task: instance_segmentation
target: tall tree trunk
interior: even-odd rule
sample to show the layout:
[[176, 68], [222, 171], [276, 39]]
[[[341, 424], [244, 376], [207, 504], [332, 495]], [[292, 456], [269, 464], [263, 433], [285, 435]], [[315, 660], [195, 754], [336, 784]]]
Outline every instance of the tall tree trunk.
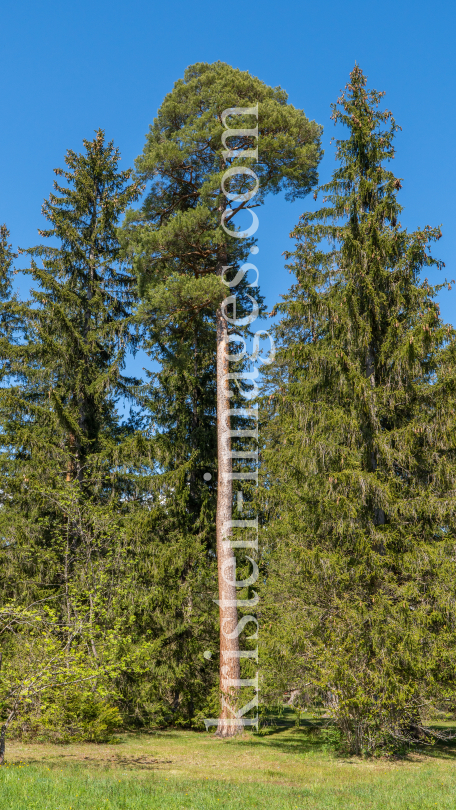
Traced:
[[236, 561], [230, 542], [232, 531], [230, 524], [232, 517], [232, 469], [230, 423], [230, 403], [228, 374], [229, 368], [227, 323], [219, 307], [216, 316], [217, 351], [217, 435], [218, 469], [216, 532], [220, 621], [220, 687], [222, 703], [221, 712], [216, 734], [220, 737], [230, 737], [237, 733], [242, 726], [225, 722], [234, 716], [228, 707], [237, 708], [238, 682], [240, 678], [239, 644], [238, 637], [227, 638], [228, 634], [232, 634], [237, 625], [236, 588], [234, 583], [236, 578]]
[[[191, 423], [191, 444], [192, 450], [198, 449], [198, 441], [197, 434], [199, 426], [198, 400], [199, 390], [197, 383], [198, 375], [198, 337], [196, 324], [194, 324], [193, 331], [193, 372], [194, 380], [191, 391], [192, 412]], [[193, 466], [190, 473], [190, 509], [194, 512], [195, 517], [199, 517], [197, 485], [197, 471]]]
[[[0, 766], [4, 764], [6, 744], [6, 736], [10, 723], [15, 719], [19, 705], [19, 701], [16, 696], [13, 707], [5, 723], [1, 726], [0, 733]], [[0, 653], [0, 669], [1, 667], [2, 659], [2, 655]]]
[[0, 765], [4, 764], [5, 751], [6, 741], [6, 733], [7, 729], [6, 725], [1, 726], [0, 739]]

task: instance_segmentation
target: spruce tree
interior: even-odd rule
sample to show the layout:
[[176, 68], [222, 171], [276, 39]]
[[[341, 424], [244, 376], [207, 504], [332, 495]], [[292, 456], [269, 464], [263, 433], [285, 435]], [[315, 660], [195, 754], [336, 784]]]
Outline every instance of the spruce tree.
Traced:
[[[3, 442], [1, 461], [4, 509], [0, 510], [0, 532], [3, 543], [2, 575], [3, 604], [15, 601], [23, 612], [34, 601], [50, 600], [55, 612], [54, 625], [72, 653], [77, 652], [80, 687], [68, 688], [65, 695], [50, 689], [29, 706], [35, 722], [52, 724], [53, 729], [79, 728], [88, 705], [97, 729], [114, 713], [110, 701], [114, 701], [129, 725], [187, 723], [203, 712], [214, 680], [202, 657], [200, 646], [213, 647], [206, 532], [207, 490], [200, 486], [204, 503], [198, 518], [204, 529], [190, 542], [188, 536], [195, 524], [195, 490], [186, 486], [181, 467], [169, 461], [170, 451], [159, 429], [163, 414], [152, 389], [141, 392], [139, 382], [124, 375], [127, 350], [134, 350], [141, 339], [136, 319], [137, 285], [129, 267], [120, 261], [117, 231], [121, 214], [138, 193], [139, 182], [129, 183], [130, 171], [119, 172], [119, 153], [100, 131], [81, 153], [67, 152], [66, 169], [55, 172], [67, 182], [58, 183], [43, 208], [51, 227], [42, 233], [48, 243], [28, 251], [31, 257], [32, 303], [19, 305], [23, 332], [12, 354], [11, 344], [6, 354], [15, 361], [0, 401]], [[20, 650], [26, 643], [24, 621], [18, 643], [4, 650], [4, 667], [13, 685], [20, 683]], [[134, 405], [133, 417], [123, 424], [116, 408], [120, 396]], [[182, 448], [186, 419], [169, 440]], [[181, 455], [184, 475], [192, 452]], [[70, 654], [63, 665], [75, 669]]]
[[[135, 293], [135, 279], [119, 265], [120, 248], [116, 235], [117, 221], [127, 205], [138, 196], [138, 182], [128, 184], [131, 171], [118, 172], [119, 153], [111, 143], [105, 144], [103, 131], [98, 131], [93, 142], [84, 141], [85, 154], [68, 151], [65, 159], [67, 170], [57, 169], [54, 173], [67, 181], [67, 187], [54, 183], [55, 191], [43, 205], [43, 213], [53, 227], [39, 233], [47, 239], [60, 242], [59, 246], [43, 245], [25, 251], [33, 260], [28, 272], [36, 286], [31, 291], [31, 305], [21, 310], [25, 339], [17, 350], [18, 379], [3, 402], [2, 426], [4, 433], [3, 461], [6, 479], [16, 491], [15, 496], [27, 498], [34, 482], [39, 490], [48, 477], [56, 476], [67, 483], [76, 482], [88, 498], [96, 492], [99, 500], [111, 496], [115, 477], [111, 469], [113, 452], [121, 434], [115, 405], [119, 396], [133, 396], [133, 381], [122, 374], [127, 350], [135, 345], [131, 308]], [[96, 467], [92, 486], [91, 458]], [[30, 484], [23, 493], [23, 480]]]
[[20, 307], [22, 336], [13, 349], [9, 383], [0, 397], [2, 494], [3, 506], [0, 512], [2, 547], [3, 599], [25, 607], [35, 601], [50, 600], [57, 611], [58, 634], [65, 636], [68, 650], [77, 646], [86, 651], [89, 669], [102, 664], [105, 675], [110, 669], [123, 618], [119, 608], [131, 583], [132, 571], [128, 564], [127, 545], [130, 505], [136, 502], [138, 458], [130, 447], [131, 431], [121, 424], [116, 408], [119, 397], [134, 397], [135, 381], [122, 373], [127, 351], [135, 347], [136, 337], [132, 312], [137, 281], [119, 260], [120, 246], [115, 233], [120, 215], [138, 195], [139, 182], [129, 183], [131, 171], [118, 171], [119, 153], [112, 143], [105, 143], [103, 131], [98, 131], [93, 141], [85, 141], [82, 155], [70, 150], [65, 157], [66, 169], [55, 170], [65, 184], [54, 183], [54, 191], [42, 207], [51, 227], [40, 233], [49, 243], [24, 251], [31, 257], [32, 301]]
[[7, 225], [3, 224], [0, 228], [0, 375], [3, 383], [0, 389], [0, 397], [5, 395], [11, 382], [21, 373], [21, 363], [17, 361], [18, 347], [25, 339], [25, 309], [24, 305], [13, 292], [12, 282], [13, 276], [16, 272], [14, 268], [14, 261], [17, 257], [9, 241], [10, 235]]
[[[0, 228], [0, 300], [1, 304], [0, 315], [0, 339], [4, 341], [10, 339], [15, 331], [18, 327], [18, 314], [15, 310], [16, 298], [12, 292], [12, 277], [15, 257], [16, 259], [18, 254], [15, 254], [9, 241], [10, 234], [8, 229], [4, 223]], [[1, 351], [3, 371], [5, 371], [8, 366], [10, 352], [5, 344]]]
[[265, 651], [265, 665], [275, 689], [301, 688], [303, 701], [323, 700], [337, 720], [351, 751], [358, 753], [432, 737], [427, 723], [433, 710], [455, 707], [454, 661], [456, 634], [454, 555], [455, 528], [455, 330], [441, 321], [436, 295], [444, 285], [431, 286], [422, 276], [424, 269], [444, 266], [430, 254], [430, 244], [441, 237], [440, 229], [427, 226], [408, 233], [399, 220], [402, 210], [397, 198], [402, 183], [387, 166], [395, 156], [394, 139], [397, 128], [392, 113], [379, 107], [383, 93], [366, 89], [366, 78], [356, 65], [331, 118], [349, 129], [348, 139], [336, 141], [338, 167], [329, 183], [321, 187], [324, 208], [302, 216], [292, 235], [297, 243], [288, 266], [298, 279], [279, 308], [284, 315], [276, 333], [281, 348], [266, 385], [270, 388], [264, 404], [264, 463], [266, 508], [270, 518], [264, 560], [268, 573], [267, 598], [270, 630]]
[[[231, 333], [220, 305], [228, 290], [219, 280], [228, 265], [233, 273], [247, 258], [254, 239], [232, 239], [221, 227], [221, 217], [226, 226], [238, 230], [233, 218], [239, 211], [262, 204], [267, 194], [286, 190], [290, 198], [306, 195], [316, 179], [316, 168], [320, 155], [320, 128], [287, 102], [287, 94], [279, 88], [272, 89], [258, 79], [218, 61], [213, 64], [198, 63], [190, 67], [166, 97], [149, 132], [145, 148], [136, 165], [139, 178], [150, 183], [142, 209], [127, 216], [124, 240], [139, 275], [145, 308], [155, 321], [152, 341], [161, 324], [169, 325], [181, 343], [177, 355], [167, 346], [161, 351], [167, 378], [182, 379], [189, 412], [180, 420], [191, 424], [187, 447], [194, 454], [191, 487], [199, 489], [203, 473], [218, 468], [217, 491], [216, 540], [219, 573], [220, 611], [220, 685], [223, 696], [229, 694], [229, 684], [240, 678], [238, 639], [225, 635], [237, 625], [237, 609], [222, 604], [227, 600], [236, 600], [236, 588], [222, 584], [221, 568], [235, 565], [233, 554], [223, 543], [232, 514], [233, 506], [230, 424], [221, 416], [233, 402], [227, 374], [226, 346]], [[258, 103], [259, 159], [243, 154], [245, 150], [255, 151], [256, 142], [249, 134], [230, 135], [229, 144], [222, 143], [224, 111], [234, 107], [250, 108]], [[247, 198], [229, 203], [220, 188], [225, 169], [239, 167], [253, 168], [259, 180], [259, 190], [249, 205]], [[252, 188], [252, 177], [245, 174], [226, 184], [226, 191], [245, 195]], [[252, 311], [246, 282], [237, 288], [237, 318]], [[250, 112], [236, 117], [234, 126], [252, 130], [258, 121]], [[228, 737], [236, 728], [223, 721], [232, 719], [226, 706], [222, 711], [218, 733]], [[203, 386], [198, 377], [201, 369], [206, 377], [213, 372], [216, 385]], [[194, 354], [203, 356], [194, 371]], [[195, 514], [202, 506], [194, 501]], [[212, 333], [212, 348], [206, 340]]]
[[[119, 264], [120, 248], [116, 231], [120, 217], [130, 203], [138, 197], [140, 186], [138, 181], [128, 184], [132, 171], [118, 171], [120, 156], [112, 142], [105, 144], [103, 131], [99, 130], [92, 142], [84, 141], [85, 155], [69, 150], [65, 158], [67, 168], [54, 171], [69, 184], [65, 187], [54, 181], [55, 191], [43, 205], [43, 214], [51, 222], [51, 228], [39, 233], [47, 239], [58, 238], [60, 246], [40, 246], [26, 251], [32, 258], [31, 275], [40, 288], [31, 291], [36, 307], [30, 317], [33, 323], [37, 363], [43, 371], [43, 384], [51, 386], [48, 395], [53, 404], [72, 459], [68, 477], [83, 480], [87, 455], [99, 452], [103, 442], [103, 431], [113, 423], [116, 397], [131, 397], [135, 380], [123, 376], [126, 352], [136, 345], [131, 312], [136, 293], [135, 278]], [[42, 260], [42, 268], [35, 260]]]
[[214, 548], [215, 494], [214, 490], [216, 449], [216, 414], [215, 401], [216, 383], [211, 312], [208, 306], [195, 313], [189, 323], [187, 310], [177, 313], [167, 297], [166, 305], [154, 310], [149, 301], [140, 310], [139, 317], [144, 331], [143, 346], [152, 361], [161, 367], [157, 372], [146, 371], [147, 381], [142, 391], [142, 423], [155, 437], [154, 445], [160, 470], [166, 473], [183, 471], [181, 496], [187, 504], [185, 526], [181, 525], [182, 533], [197, 533], [207, 550]]

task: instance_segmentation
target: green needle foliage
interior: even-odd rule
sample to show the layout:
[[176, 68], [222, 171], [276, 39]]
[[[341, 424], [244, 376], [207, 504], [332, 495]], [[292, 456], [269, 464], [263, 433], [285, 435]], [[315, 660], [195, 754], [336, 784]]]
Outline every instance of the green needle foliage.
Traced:
[[[40, 521], [46, 522], [39, 504], [46, 487], [66, 485], [76, 499], [94, 497], [98, 503], [106, 503], [127, 484], [113, 467], [122, 435], [115, 407], [119, 395], [133, 397], [135, 381], [122, 375], [127, 350], [135, 346], [136, 337], [132, 328], [131, 304], [134, 298], [135, 280], [128, 272], [120, 269], [116, 227], [120, 214], [138, 194], [138, 182], [128, 185], [130, 172], [118, 172], [119, 155], [112, 143], [105, 145], [103, 133], [99, 131], [92, 142], [84, 142], [86, 153], [81, 155], [69, 151], [66, 156], [67, 170], [55, 170], [69, 184], [64, 187], [55, 182], [55, 191], [44, 204], [43, 213], [53, 226], [40, 235], [61, 245], [42, 245], [25, 251], [33, 260], [28, 272], [37, 286], [31, 291], [32, 303], [21, 310], [24, 341], [17, 346], [8, 389], [3, 395], [3, 476], [10, 506], [17, 518], [8, 528], [8, 517], [5, 521], [5, 531], [10, 538], [21, 520], [36, 533]], [[51, 537], [56, 528], [54, 506], [47, 523], [38, 533], [52, 557], [55, 550]], [[50, 577], [45, 549], [37, 565], [43, 568], [43, 581]], [[79, 545], [78, 530], [73, 527], [71, 544]]]
[[[33, 617], [15, 636], [13, 620], [4, 629], [4, 687], [0, 700], [5, 721], [14, 710], [30, 728], [51, 728], [65, 734], [82, 734], [92, 716], [92, 734], [99, 737], [107, 719], [117, 716], [109, 701], [115, 701], [128, 724], [187, 722], [205, 703], [211, 684], [199, 644], [211, 647], [211, 629], [205, 556], [199, 542], [184, 542], [196, 522], [175, 495], [185, 491], [186, 468], [165, 467], [166, 451], [145, 417], [145, 432], [138, 417], [123, 425], [115, 408], [120, 397], [136, 403], [140, 383], [124, 374], [127, 351], [134, 351], [140, 338], [133, 309], [136, 302], [136, 278], [121, 261], [117, 231], [122, 213], [138, 196], [141, 181], [129, 182], [131, 171], [118, 171], [119, 153], [100, 130], [81, 154], [67, 152], [66, 169], [55, 172], [66, 181], [56, 187], [42, 208], [52, 227], [42, 233], [48, 244], [25, 251], [33, 259], [29, 272], [34, 282], [31, 305], [18, 305], [23, 339], [5, 347], [4, 356], [14, 358], [1, 398], [3, 508], [0, 512], [3, 604], [12, 606], [7, 615]], [[71, 673], [71, 680], [41, 681], [29, 690], [27, 679], [34, 668], [46, 673], [48, 658]], [[27, 607], [43, 600], [52, 610], [52, 620], [43, 621], [42, 659], [36, 644], [38, 614]], [[2, 258], [6, 286], [13, 256], [5, 241]], [[205, 612], [198, 608], [204, 598]]]
[[412, 233], [401, 227], [397, 195], [402, 183], [387, 166], [394, 155], [395, 122], [390, 112], [378, 109], [383, 93], [366, 89], [366, 78], [357, 66], [331, 117], [349, 129], [349, 138], [337, 142], [338, 167], [330, 183], [322, 187], [324, 208], [302, 216], [292, 235], [297, 241], [289, 267], [298, 280], [279, 309], [285, 314], [276, 334], [281, 350], [267, 382], [263, 426], [266, 509], [270, 516], [266, 595], [269, 632], [264, 656], [270, 690], [300, 688], [302, 701], [318, 698], [334, 714], [352, 753], [371, 752], [380, 747], [397, 747], [417, 738], [432, 740], [432, 733], [426, 725], [431, 710], [455, 708], [456, 621], [454, 556], [455, 528], [455, 331], [441, 321], [435, 295], [445, 285], [433, 286], [421, 278], [423, 269], [443, 266], [429, 252], [430, 244], [441, 237], [440, 229], [427, 226]]
[[[128, 212], [121, 238], [138, 274], [143, 302], [142, 315], [151, 357], [161, 363], [162, 373], [152, 376], [148, 406], [162, 437], [164, 469], [171, 469], [192, 458], [189, 475], [192, 520], [205, 509], [208, 491], [214, 503], [214, 489], [203, 482], [203, 472], [216, 473], [215, 390], [215, 310], [230, 291], [217, 277], [223, 265], [235, 266], [249, 259], [249, 248], [255, 240], [230, 238], [221, 228], [220, 219], [225, 199], [219, 186], [226, 167], [246, 166], [254, 169], [260, 181], [259, 191], [251, 201], [252, 207], [261, 204], [267, 194], [286, 190], [290, 198], [304, 196], [316, 181], [316, 165], [321, 155], [319, 143], [320, 127], [288, 103], [285, 91], [271, 88], [256, 78], [220, 62], [212, 64], [199, 63], [189, 67], [165, 99], [150, 129], [144, 150], [136, 163], [137, 175], [149, 186], [141, 210]], [[226, 145], [222, 145], [222, 112], [231, 107], [249, 107], [257, 103], [259, 110], [259, 160], [249, 157], [223, 158], [224, 149], [241, 150], [250, 149], [257, 144], [251, 136], [231, 136]], [[237, 287], [237, 318], [251, 312], [252, 305], [246, 296], [248, 292], [260, 302], [256, 289], [248, 289], [246, 280]], [[238, 175], [228, 188], [242, 194], [252, 187], [251, 176]], [[257, 121], [251, 114], [228, 119], [234, 127], [255, 127]], [[236, 350], [233, 342], [229, 348], [234, 355]]]
[[7, 376], [11, 369], [12, 357], [12, 346], [21, 330], [20, 305], [16, 297], [12, 293], [12, 276], [14, 272], [14, 261], [17, 256], [13, 251], [9, 239], [10, 234], [5, 224], [0, 226], [0, 343], [1, 371], [2, 377]]
[[[215, 609], [210, 601], [217, 589], [215, 559], [217, 482], [216, 359], [216, 314], [224, 297], [236, 292], [236, 318], [252, 313], [252, 296], [263, 310], [262, 299], [250, 275], [232, 290], [220, 281], [223, 269], [232, 280], [241, 263], [250, 261], [249, 250], [255, 238], [233, 238], [221, 228], [221, 216], [233, 232], [252, 224], [251, 214], [243, 211], [262, 204], [267, 194], [285, 191], [290, 199], [305, 195], [316, 181], [316, 167], [320, 158], [320, 127], [288, 103], [286, 93], [224, 63], [191, 65], [165, 98], [150, 129], [142, 155], [136, 161], [137, 175], [149, 186], [140, 211], [128, 211], [121, 238], [138, 275], [142, 304], [140, 311], [149, 355], [161, 364], [161, 372], [152, 374], [143, 400], [156, 431], [162, 471], [180, 473], [180, 484], [173, 489], [173, 500], [180, 522], [173, 534], [181, 533], [181, 549], [206, 549], [207, 558], [206, 588], [207, 610], [216, 625]], [[249, 134], [231, 135], [224, 145], [222, 114], [232, 107], [250, 108], [258, 104], [259, 156], [243, 155], [244, 150], [254, 151], [257, 141]], [[239, 166], [254, 170], [259, 180], [259, 191], [250, 199], [227, 200], [220, 188], [225, 169]], [[238, 174], [226, 182], [226, 191], [244, 195], [254, 187], [252, 175]], [[245, 372], [247, 368], [237, 342], [246, 329], [232, 330], [231, 354], [240, 358], [231, 371]], [[227, 119], [227, 126], [254, 129], [258, 120], [250, 112]], [[195, 574], [195, 560], [200, 559], [193, 550], [188, 564], [183, 557], [182, 584]], [[252, 426], [245, 420], [232, 418], [231, 428]], [[241, 396], [233, 385], [231, 404], [239, 404]], [[250, 387], [246, 379], [241, 383], [244, 390]], [[247, 449], [239, 444], [234, 442], [233, 449]], [[203, 478], [207, 472], [212, 476], [209, 482]]]
[[136, 290], [135, 280], [129, 272], [119, 267], [119, 246], [116, 231], [119, 218], [129, 204], [138, 197], [140, 186], [138, 181], [128, 184], [132, 171], [118, 171], [119, 154], [112, 143], [105, 144], [103, 131], [98, 131], [93, 142], [83, 141], [87, 154], [79, 155], [70, 150], [65, 159], [68, 169], [54, 171], [70, 185], [62, 186], [55, 182], [55, 191], [43, 205], [43, 214], [51, 223], [51, 229], [39, 232], [47, 239], [57, 238], [62, 246], [42, 246], [25, 251], [34, 259], [42, 260], [42, 268], [33, 261], [30, 272], [39, 289], [31, 291], [36, 308], [31, 316], [34, 330], [33, 341], [37, 348], [34, 359], [44, 371], [42, 382], [49, 386], [48, 396], [72, 459], [68, 477], [83, 481], [87, 457], [102, 450], [104, 430], [109, 435], [116, 420], [114, 413], [116, 398], [121, 395], [131, 398], [134, 380], [122, 376], [126, 352], [135, 346], [135, 336], [132, 332], [131, 309]]
[[[31, 303], [18, 308], [22, 335], [11, 348], [10, 364], [0, 400], [2, 496], [0, 515], [2, 604], [16, 605], [19, 612], [34, 604], [46, 604], [52, 612], [41, 641], [51, 660], [72, 672], [72, 679], [95, 692], [102, 704], [111, 678], [127, 666], [118, 640], [129, 635], [122, 610], [129, 601], [133, 577], [133, 560], [128, 556], [138, 477], [130, 459], [138, 457], [133, 433], [121, 425], [115, 406], [119, 396], [134, 397], [135, 380], [123, 376], [126, 353], [137, 345], [131, 310], [135, 295], [135, 278], [119, 263], [118, 220], [125, 208], [138, 197], [139, 182], [129, 183], [130, 171], [118, 171], [119, 153], [100, 130], [92, 142], [84, 141], [84, 154], [66, 153], [66, 169], [55, 170], [65, 185], [56, 184], [42, 211], [52, 226], [41, 234], [49, 243], [26, 251], [33, 261], [28, 271], [35, 284]], [[35, 633], [35, 621], [22, 621], [19, 633], [8, 619], [3, 630], [5, 676], [12, 687], [2, 694], [3, 712], [10, 713], [15, 694], [30, 694], [24, 686], [33, 674], [50, 672], [45, 656], [38, 667], [35, 653], [41, 649], [35, 637], [26, 640], [28, 631]], [[16, 711], [33, 711], [44, 721], [50, 712], [57, 726], [59, 721], [52, 688], [42, 696], [40, 681], [34, 687], [35, 702], [20, 700]], [[7, 268], [12, 258], [2, 240], [3, 298], [8, 294]], [[35, 651], [27, 658], [24, 649]], [[78, 661], [73, 673], [71, 661]]]

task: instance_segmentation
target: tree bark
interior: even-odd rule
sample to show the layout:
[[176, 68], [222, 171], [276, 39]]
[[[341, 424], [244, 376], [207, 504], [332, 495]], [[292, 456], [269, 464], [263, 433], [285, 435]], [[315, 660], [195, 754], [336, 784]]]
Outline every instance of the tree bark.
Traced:
[[8, 728], [13, 719], [15, 718], [18, 706], [18, 701], [16, 701], [6, 721], [2, 726], [0, 730], [0, 766], [4, 764], [5, 753], [6, 743], [6, 736]]
[[[193, 372], [194, 380], [191, 392], [192, 409], [191, 434], [191, 442], [192, 450], [198, 449], [198, 441], [197, 434], [199, 426], [198, 399], [199, 392], [197, 384], [198, 374], [198, 337], [196, 323], [193, 329]], [[199, 514], [199, 510], [197, 486], [197, 471], [193, 466], [190, 472], [190, 507], [196, 518]]]
[[7, 728], [6, 724], [1, 727], [0, 736], [0, 765], [4, 764], [5, 751], [6, 735]]
[[217, 351], [217, 434], [218, 470], [216, 532], [220, 621], [220, 676], [221, 712], [216, 734], [219, 737], [232, 737], [242, 728], [242, 723], [236, 724], [226, 722], [233, 719], [233, 713], [229, 707], [236, 711], [240, 674], [239, 645], [238, 637], [228, 638], [237, 626], [236, 588], [234, 583], [236, 579], [236, 560], [229, 541], [233, 531], [229, 524], [232, 518], [232, 465], [229, 409], [230, 405], [228, 373], [229, 369], [227, 323], [219, 307], [216, 316]]

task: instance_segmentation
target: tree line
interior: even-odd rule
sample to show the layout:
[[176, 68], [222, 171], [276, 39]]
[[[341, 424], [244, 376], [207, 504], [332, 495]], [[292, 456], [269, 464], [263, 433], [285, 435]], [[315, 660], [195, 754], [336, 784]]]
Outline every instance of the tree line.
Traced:
[[[322, 209], [303, 214], [291, 235], [295, 245], [285, 255], [296, 281], [276, 309], [281, 316], [275, 329], [276, 359], [262, 374], [259, 438], [236, 437], [233, 450], [258, 450], [260, 487], [250, 487], [241, 517], [250, 509], [260, 514], [260, 601], [258, 605], [261, 694], [267, 708], [293, 688], [300, 707], [318, 707], [333, 717], [349, 750], [368, 753], [435, 738], [431, 719], [455, 711], [455, 524], [455, 331], [441, 320], [436, 296], [447, 282], [434, 286], [421, 276], [427, 267], [443, 268], [430, 249], [441, 229], [427, 226], [410, 233], [400, 224], [399, 180], [390, 169], [397, 126], [391, 113], [380, 108], [383, 94], [366, 88], [366, 78], [357, 65], [331, 116], [348, 137], [337, 142], [337, 164], [331, 182], [317, 189], [322, 128], [289, 103], [286, 92], [221, 62], [191, 65], [163, 101], [132, 172], [119, 170], [120, 153], [100, 129], [80, 154], [69, 150], [42, 211], [49, 225], [38, 246], [21, 250], [29, 262], [30, 301], [12, 293], [16, 259], [5, 224], [0, 232], [0, 416], [1, 658], [0, 681], [1, 759], [6, 733], [106, 740], [114, 729], [174, 725], [202, 728], [203, 718], [220, 712], [220, 682], [215, 660], [202, 654], [219, 649], [217, 553], [220, 508], [237, 515], [236, 488], [228, 497], [218, 488], [217, 339], [234, 337], [220, 306], [226, 295], [225, 272], [236, 274], [256, 239], [231, 240], [220, 226], [221, 213], [233, 226], [245, 205], [228, 204], [219, 187], [227, 165], [252, 167], [261, 183], [253, 204], [262, 205], [268, 195], [283, 192], [289, 200], [322, 194]], [[224, 110], [258, 104], [258, 157], [238, 158], [253, 145], [249, 114], [239, 119], [246, 128], [224, 145]], [[160, 370], [147, 372], [146, 381], [127, 376], [128, 357], [141, 348]], [[251, 311], [247, 276], [237, 288], [237, 317]], [[248, 174], [232, 183], [238, 196], [250, 190]], [[248, 678], [253, 661], [240, 659], [238, 671]], [[233, 458], [237, 470], [249, 470], [249, 460]], [[255, 291], [260, 313], [266, 315], [264, 299]], [[129, 402], [130, 412], [121, 418], [119, 404]], [[240, 351], [237, 370], [249, 367]], [[233, 383], [232, 403], [241, 396]], [[230, 427], [244, 427], [242, 415]]]

